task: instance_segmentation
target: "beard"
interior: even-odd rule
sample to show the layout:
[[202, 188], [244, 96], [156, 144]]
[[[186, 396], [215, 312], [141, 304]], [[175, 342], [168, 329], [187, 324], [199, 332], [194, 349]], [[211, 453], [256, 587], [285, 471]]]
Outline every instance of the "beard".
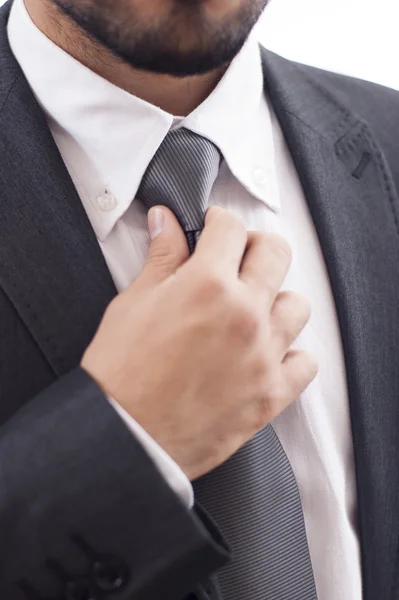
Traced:
[[[53, 3], [91, 38], [104, 47], [123, 62], [139, 70], [178, 77], [185, 77], [205, 74], [228, 64], [239, 52], [262, 13], [269, 0], [241, 0], [238, 7], [223, 16], [217, 16], [208, 8], [212, 0], [169, 0], [170, 7], [161, 11], [156, 10], [157, 1], [151, 5], [151, 0], [144, 0], [153, 9], [143, 8], [143, 0], [52, 0]], [[229, 0], [214, 0], [221, 4], [228, 5]]]

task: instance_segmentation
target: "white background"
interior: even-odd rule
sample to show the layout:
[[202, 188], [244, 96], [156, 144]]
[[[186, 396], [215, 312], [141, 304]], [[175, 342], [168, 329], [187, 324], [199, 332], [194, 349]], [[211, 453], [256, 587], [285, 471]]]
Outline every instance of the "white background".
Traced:
[[272, 50], [289, 58], [312, 65], [359, 77], [399, 89], [399, 37], [398, 32], [399, 0], [272, 0], [259, 23], [258, 36], [261, 42]]
[[[261, 42], [270, 49], [291, 59], [370, 80], [399, 89], [399, 37], [398, 32], [399, 0], [272, 0], [258, 26], [258, 36]], [[0, 6], [5, 1], [0, 0]]]

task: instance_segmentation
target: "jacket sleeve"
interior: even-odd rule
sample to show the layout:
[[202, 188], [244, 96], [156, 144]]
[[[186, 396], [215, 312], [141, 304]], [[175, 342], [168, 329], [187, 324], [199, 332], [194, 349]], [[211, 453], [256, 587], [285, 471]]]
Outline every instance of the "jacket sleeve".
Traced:
[[216, 527], [201, 510], [188, 510], [170, 487], [91, 378], [79, 367], [33, 399], [0, 429], [0, 598], [10, 600], [136, 600], [180, 600], [228, 561], [229, 552]]

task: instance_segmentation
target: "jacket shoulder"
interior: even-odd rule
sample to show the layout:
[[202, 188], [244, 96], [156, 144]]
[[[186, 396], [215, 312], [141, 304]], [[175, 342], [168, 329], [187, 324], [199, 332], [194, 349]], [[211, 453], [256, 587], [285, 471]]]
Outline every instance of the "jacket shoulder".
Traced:
[[352, 112], [368, 124], [380, 143], [397, 146], [397, 133], [399, 129], [399, 91], [379, 84], [353, 77], [301, 64], [295, 63], [302, 71], [305, 77], [311, 79], [319, 85], [325, 88]]

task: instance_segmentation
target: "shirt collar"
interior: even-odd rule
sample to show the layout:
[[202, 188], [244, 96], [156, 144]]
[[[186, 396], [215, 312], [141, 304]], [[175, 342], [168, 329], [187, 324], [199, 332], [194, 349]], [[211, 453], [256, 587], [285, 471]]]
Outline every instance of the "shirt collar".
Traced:
[[274, 159], [272, 123], [270, 109], [264, 97], [264, 85], [259, 44], [252, 34], [241, 51], [232, 62], [218, 85], [205, 101], [179, 124], [213, 141], [221, 151], [232, 173], [250, 193], [265, 203], [276, 212], [280, 206]]
[[[97, 237], [102, 241], [106, 239], [115, 224], [128, 208], [135, 196], [146, 168], [169, 130], [175, 127], [185, 127], [209, 139], [220, 149], [231, 172], [249, 192], [275, 210], [279, 209], [278, 189], [275, 172], [271, 117], [263, 98], [263, 77], [258, 43], [252, 35], [227, 70], [220, 82], [204, 102], [184, 119], [175, 118], [170, 114], [126, 92], [87, 68], [47, 38], [33, 23], [22, 0], [14, 0], [8, 24], [8, 36], [12, 50], [49, 122], [50, 128], [82, 200]], [[99, 207], [98, 199], [103, 198], [105, 188], [116, 201], [116, 206], [109, 212]], [[259, 111], [263, 111], [261, 132], [259, 126]], [[82, 164], [86, 172], [82, 176]]]

